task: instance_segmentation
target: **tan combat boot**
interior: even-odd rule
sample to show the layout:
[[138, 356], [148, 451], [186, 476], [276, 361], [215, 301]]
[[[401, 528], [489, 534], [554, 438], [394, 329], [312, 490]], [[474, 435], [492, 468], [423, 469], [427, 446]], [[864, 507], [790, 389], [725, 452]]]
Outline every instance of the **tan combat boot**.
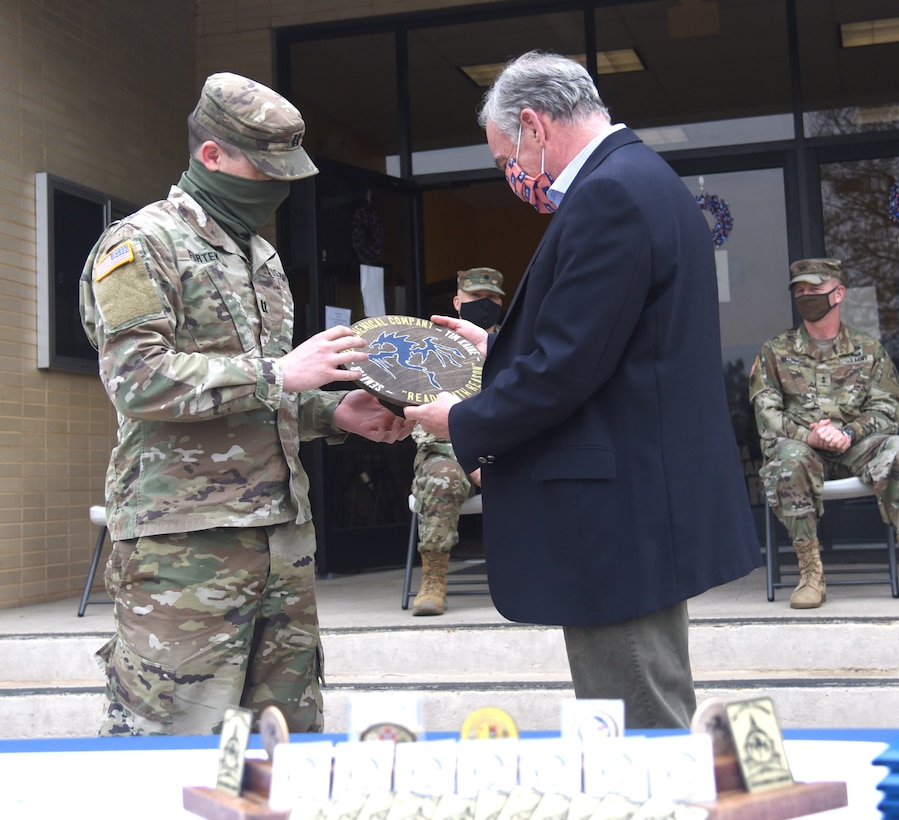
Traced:
[[423, 577], [421, 587], [413, 603], [413, 615], [442, 615], [446, 609], [446, 575], [450, 552], [420, 552], [423, 569]]
[[826, 598], [826, 586], [822, 563], [820, 558], [819, 543], [816, 539], [808, 543], [800, 542], [794, 542], [794, 548], [797, 554], [800, 573], [800, 581], [791, 596], [790, 603], [791, 608], [802, 609], [820, 607]]

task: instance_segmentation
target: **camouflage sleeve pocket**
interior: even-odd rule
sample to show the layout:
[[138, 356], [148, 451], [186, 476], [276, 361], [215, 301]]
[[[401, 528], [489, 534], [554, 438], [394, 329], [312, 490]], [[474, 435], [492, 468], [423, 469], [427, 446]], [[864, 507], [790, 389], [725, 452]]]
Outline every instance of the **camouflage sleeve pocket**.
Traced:
[[143, 658], [133, 652], [116, 637], [99, 649], [98, 657], [105, 666], [107, 681], [107, 696], [110, 701], [117, 702], [135, 714], [165, 724], [173, 723], [173, 713], [175, 678], [174, 669]]

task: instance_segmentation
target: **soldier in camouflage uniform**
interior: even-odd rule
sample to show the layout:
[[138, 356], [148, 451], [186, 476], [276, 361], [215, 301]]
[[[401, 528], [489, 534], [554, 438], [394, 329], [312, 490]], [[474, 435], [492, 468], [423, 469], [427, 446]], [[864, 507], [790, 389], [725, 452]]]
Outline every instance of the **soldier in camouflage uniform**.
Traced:
[[764, 465], [760, 472], [771, 508], [786, 527], [799, 558], [800, 580], [791, 597], [791, 608], [818, 608], [826, 599], [826, 585], [817, 535], [818, 520], [823, 513], [822, 493], [824, 480], [857, 476], [874, 488], [882, 520], [895, 528], [899, 523], [899, 438], [896, 434], [899, 415], [899, 387], [895, 366], [878, 341], [840, 322], [840, 304], [846, 292], [839, 261], [831, 259], [808, 259], [792, 263], [790, 287], [803, 322], [798, 327], [776, 336], [763, 346], [750, 374], [750, 395], [759, 429]]
[[[423, 568], [422, 584], [413, 604], [413, 615], [442, 615], [446, 609], [446, 574], [451, 551], [458, 542], [459, 510], [464, 501], [475, 493], [476, 474], [471, 477], [466, 474], [457, 461], [450, 443], [425, 432], [420, 426], [416, 424], [412, 434], [417, 446], [412, 491], [418, 516], [419, 549]], [[454, 307], [460, 317], [466, 319], [491, 332], [497, 331], [504, 295], [502, 274], [493, 268], [479, 267], [457, 273], [457, 292], [453, 300]]]
[[354, 378], [342, 365], [367, 358], [347, 327], [332, 328], [293, 348], [293, 302], [278, 253], [257, 233], [289, 193], [290, 182], [318, 172], [301, 145], [305, 127], [299, 111], [276, 92], [236, 74], [210, 75], [188, 123], [190, 166], [167, 197], [110, 226], [90, 253], [80, 281], [81, 316], [86, 333], [99, 352], [100, 376], [118, 414], [119, 430], [107, 473], [106, 513], [113, 546], [104, 578], [115, 605], [116, 635], [98, 653], [107, 676], [108, 711], [99, 734], [199, 734], [219, 731], [225, 707], [240, 705], [257, 713], [272, 703], [284, 712], [290, 731], [322, 731], [322, 664], [314, 586], [314, 538], [306, 476], [297, 454], [300, 441], [322, 436], [337, 443], [350, 431], [388, 443], [409, 434], [412, 425], [397, 418], [363, 390], [321, 392], [320, 385]]

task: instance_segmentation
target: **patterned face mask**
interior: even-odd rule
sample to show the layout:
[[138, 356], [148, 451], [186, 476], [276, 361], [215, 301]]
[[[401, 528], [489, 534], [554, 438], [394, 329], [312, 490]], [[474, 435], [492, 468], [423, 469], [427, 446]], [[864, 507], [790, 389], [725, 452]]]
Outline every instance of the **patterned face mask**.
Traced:
[[545, 147], [543, 149], [541, 159], [541, 173], [535, 176], [531, 176], [525, 173], [518, 164], [517, 157], [520, 151], [522, 131], [520, 127], [516, 152], [509, 158], [505, 177], [513, 192], [523, 201], [531, 205], [538, 213], [551, 214], [555, 212], [556, 207], [548, 197], [548, 191], [553, 182], [552, 176], [544, 170]]

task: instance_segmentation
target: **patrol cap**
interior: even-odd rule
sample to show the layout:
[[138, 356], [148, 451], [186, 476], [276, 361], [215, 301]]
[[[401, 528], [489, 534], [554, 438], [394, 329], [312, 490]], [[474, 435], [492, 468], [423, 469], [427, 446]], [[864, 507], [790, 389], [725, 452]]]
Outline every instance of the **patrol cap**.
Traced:
[[815, 285], [823, 284], [833, 278], [841, 279], [841, 261], [834, 259], [822, 258], [820, 259], [811, 259], [797, 260], [790, 265], [791, 278], [789, 288], [800, 282], [806, 282]]
[[306, 126], [299, 110], [285, 98], [264, 85], [234, 73], [223, 72], [210, 75], [205, 82], [198, 102], [192, 114], [197, 122], [223, 141], [239, 149], [258, 171], [272, 178], [287, 180], [301, 179], [319, 172], [301, 145]]
[[494, 292], [505, 297], [505, 293], [502, 288], [503, 276], [499, 271], [488, 267], [478, 267], [458, 272], [458, 289], [464, 292], [487, 291]]

